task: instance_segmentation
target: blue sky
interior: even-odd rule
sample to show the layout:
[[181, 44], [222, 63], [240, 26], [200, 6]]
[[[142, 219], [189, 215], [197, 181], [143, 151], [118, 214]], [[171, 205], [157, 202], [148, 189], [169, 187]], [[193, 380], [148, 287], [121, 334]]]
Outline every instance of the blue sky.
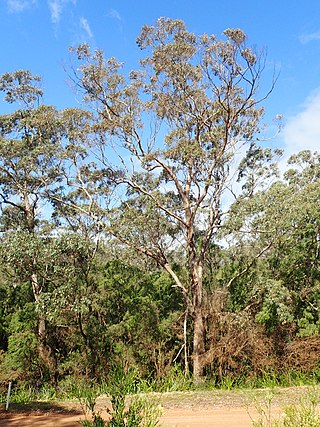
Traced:
[[[285, 126], [282, 135], [271, 143], [285, 147], [288, 153], [296, 152], [302, 149], [311, 149], [315, 150], [320, 148], [320, 0], [271, 0], [267, 1], [257, 0], [227, 1], [205, 0], [192, 1], [188, 0], [165, 0], [159, 1], [128, 0], [0, 0], [1, 28], [1, 54], [0, 73], [22, 69], [30, 69], [32, 73], [42, 75], [46, 103], [56, 105], [60, 108], [77, 105], [75, 95], [67, 84], [68, 78], [63, 68], [68, 65], [69, 59], [68, 46], [87, 41], [92, 47], [104, 49], [106, 56], [115, 56], [120, 60], [126, 62], [128, 68], [136, 68], [140, 53], [135, 43], [137, 37], [143, 24], [153, 24], [160, 16], [183, 19], [189, 30], [199, 34], [205, 32], [220, 35], [224, 29], [232, 27], [242, 28], [247, 34], [249, 44], [268, 50], [268, 61], [265, 73], [266, 86], [271, 81], [274, 65], [280, 73], [275, 89], [265, 103], [267, 123], [275, 114], [283, 114]], [[1, 102], [0, 111], [5, 112], [7, 107]]]

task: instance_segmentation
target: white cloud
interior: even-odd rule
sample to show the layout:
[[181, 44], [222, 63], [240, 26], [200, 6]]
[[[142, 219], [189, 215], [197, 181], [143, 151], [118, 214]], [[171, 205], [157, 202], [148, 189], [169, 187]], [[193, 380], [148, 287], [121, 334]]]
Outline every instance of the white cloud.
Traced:
[[106, 16], [113, 19], [113, 20], [117, 21], [117, 25], [120, 32], [123, 36], [123, 19], [119, 12], [115, 9], [110, 9], [107, 14]]
[[122, 21], [121, 15], [119, 13], [116, 9], [111, 9], [108, 13], [108, 15], [106, 16], [108, 16], [115, 19], [119, 21]]
[[304, 44], [308, 43], [312, 41], [315, 41], [320, 40], [320, 31], [315, 32], [311, 33], [306, 33], [302, 34], [299, 38], [301, 43]]
[[8, 0], [7, 3], [8, 11], [11, 13], [20, 13], [25, 11], [26, 10], [31, 8], [37, 4], [37, 0]]
[[58, 24], [61, 18], [61, 17], [63, 10], [68, 3], [73, 3], [71, 4], [76, 5], [76, 0], [48, 0], [48, 4], [50, 11], [51, 16], [51, 20], [54, 24]]
[[80, 20], [80, 24], [83, 29], [84, 29], [88, 36], [88, 37], [92, 38], [93, 36], [93, 34], [89, 25], [88, 20], [83, 17], [81, 17]]
[[313, 151], [320, 150], [320, 89], [309, 96], [303, 106], [302, 110], [294, 116], [289, 119], [283, 130], [283, 137], [286, 157], [294, 153], [296, 153], [302, 150], [309, 150]]
[[54, 0], [49, 2], [49, 7], [51, 15], [51, 19], [53, 23], [58, 23], [60, 20], [60, 18], [62, 10], [62, 5], [61, 1], [57, 0]]

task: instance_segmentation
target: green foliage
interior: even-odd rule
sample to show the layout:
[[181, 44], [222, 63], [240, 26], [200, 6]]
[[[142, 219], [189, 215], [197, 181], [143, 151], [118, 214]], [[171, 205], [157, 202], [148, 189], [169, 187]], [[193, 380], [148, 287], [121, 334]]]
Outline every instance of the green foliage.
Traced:
[[301, 317], [298, 319], [297, 324], [299, 328], [298, 336], [301, 337], [311, 336], [315, 336], [319, 334], [320, 330], [320, 319], [314, 311], [314, 306], [310, 306], [312, 307], [306, 307], [301, 314]]
[[[67, 109], [60, 111], [55, 107], [42, 104], [41, 79], [28, 71], [20, 70], [0, 76], [0, 89], [9, 103], [17, 106], [16, 110], [0, 116], [0, 273], [0, 384], [12, 378], [29, 385], [34, 379], [42, 390], [47, 381], [56, 385], [70, 378], [108, 379], [114, 377], [121, 390], [113, 391], [115, 412], [124, 419], [124, 395], [152, 386], [165, 390], [192, 388], [192, 380], [181, 371], [182, 364], [193, 363], [196, 377], [205, 372], [221, 386], [230, 388], [241, 383], [240, 372], [268, 384], [277, 383], [283, 371], [317, 372], [319, 361], [317, 353], [320, 324], [320, 285], [319, 254], [320, 218], [319, 203], [320, 155], [306, 150], [292, 156], [283, 178], [279, 179], [276, 163], [282, 151], [259, 147], [253, 140], [264, 110], [259, 105], [258, 90], [264, 59], [247, 46], [245, 33], [238, 29], [226, 29], [221, 40], [212, 35], [197, 36], [187, 30], [183, 21], [161, 18], [152, 26], [144, 26], [137, 41], [145, 55], [140, 69], [124, 76], [121, 64], [113, 58], [105, 59], [102, 51], [92, 52], [87, 44], [74, 49], [80, 63], [75, 69], [76, 84], [83, 89], [84, 100], [93, 110]], [[224, 212], [224, 195], [232, 183], [234, 154], [244, 141], [251, 145], [239, 166], [239, 179], [243, 190], [228, 212]], [[144, 406], [138, 401], [126, 415], [139, 424]], [[138, 379], [123, 383], [112, 369], [118, 365]], [[93, 413], [97, 390], [89, 388], [86, 405]]]
[[5, 100], [10, 103], [18, 102], [27, 107], [33, 106], [35, 102], [39, 100], [43, 93], [40, 87], [41, 78], [39, 76], [33, 75], [27, 70], [18, 70], [10, 74], [9, 72], [2, 75], [0, 79], [0, 90], [5, 92]]
[[[190, 333], [194, 333], [192, 355], [194, 375], [202, 376], [205, 360], [206, 326], [203, 273], [209, 247], [217, 242], [218, 231], [223, 221], [223, 197], [232, 179], [232, 166], [234, 158], [244, 141], [249, 143], [259, 129], [263, 110], [259, 105], [259, 82], [263, 68], [260, 61], [262, 57], [247, 45], [245, 33], [239, 29], [227, 29], [220, 40], [214, 35], [196, 35], [188, 31], [183, 21], [160, 17], [153, 26], [144, 25], [136, 42], [146, 55], [140, 62], [140, 68], [125, 76], [122, 71], [122, 65], [114, 58], [106, 59], [101, 50], [92, 51], [86, 43], [71, 49], [79, 63], [74, 68], [77, 86], [82, 89], [85, 102], [94, 110], [96, 139], [89, 147], [94, 153], [94, 161], [87, 166], [96, 172], [96, 182], [83, 173], [82, 198], [79, 209], [86, 210], [91, 217], [99, 218], [101, 227], [121, 242], [153, 260], [169, 274], [183, 297], [184, 307], [190, 313], [189, 324], [196, 323], [197, 327], [190, 327]], [[183, 268], [175, 269], [173, 248], [179, 248], [184, 257]], [[113, 192], [119, 196], [120, 203], [111, 203], [109, 196]], [[111, 149], [115, 158], [112, 164], [107, 161]], [[78, 164], [77, 175], [84, 169]]]
[[[227, 263], [226, 273], [240, 276], [231, 283], [230, 290], [231, 308], [242, 309], [248, 306], [258, 322], [264, 325], [269, 333], [279, 331], [286, 325], [287, 335], [284, 339], [289, 340], [296, 336], [317, 336], [319, 332], [319, 270], [317, 266], [319, 254], [319, 225], [320, 221], [319, 202], [319, 157], [317, 153], [303, 152], [289, 159], [291, 169], [285, 174], [285, 180], [275, 182], [264, 191], [254, 187], [250, 195], [240, 196], [232, 207], [228, 226], [237, 244], [231, 247], [226, 257]], [[255, 182], [261, 178], [260, 173], [264, 176], [271, 158], [264, 159], [263, 153], [258, 150], [253, 150], [243, 165], [242, 177], [253, 174], [252, 179]], [[252, 259], [251, 251], [262, 254], [259, 260]], [[250, 269], [242, 269], [245, 264], [252, 265]], [[262, 160], [266, 161], [266, 166], [260, 164]]]
[[111, 427], [154, 427], [158, 426], [158, 419], [160, 415], [160, 409], [142, 397], [136, 398], [131, 396], [129, 406], [126, 405], [126, 398], [128, 391], [132, 390], [132, 375], [126, 375], [117, 369], [110, 387], [109, 388], [109, 392], [111, 397], [111, 403], [112, 407], [111, 414], [111, 419], [107, 425]]
[[77, 385], [73, 388], [73, 392], [78, 399], [81, 405], [83, 412], [85, 416], [85, 420], [79, 422], [83, 427], [102, 427], [106, 425], [102, 418], [101, 419], [100, 413], [96, 411], [96, 401], [100, 394], [100, 388], [93, 383], [86, 381], [82, 381], [82, 383]]
[[284, 408], [283, 414], [281, 415], [280, 419], [276, 419], [271, 410], [271, 406], [273, 397], [272, 394], [268, 395], [264, 402], [255, 405], [259, 416], [258, 420], [252, 420], [252, 426], [255, 427], [317, 427], [320, 423], [320, 414], [318, 409], [319, 401], [319, 390], [314, 389], [314, 391], [304, 396], [300, 400], [300, 404], [294, 405], [290, 405]]
[[9, 380], [21, 377], [26, 379], [41, 375], [41, 369], [37, 352], [37, 347], [36, 324], [34, 316], [34, 304], [30, 303], [25, 305], [24, 308], [16, 311], [15, 313], [11, 315], [11, 320], [8, 326], [8, 347], [1, 365], [2, 375], [5, 378], [0, 378], [0, 381], [6, 378]]
[[191, 375], [186, 376], [179, 365], [174, 365], [168, 372], [164, 377], [154, 381], [153, 388], [157, 391], [163, 392], [180, 391], [185, 391], [194, 390], [195, 384]]
[[23, 385], [19, 387], [18, 388], [13, 386], [13, 388], [10, 399], [11, 403], [24, 404], [36, 401], [38, 398], [38, 394], [34, 387], [32, 387], [27, 385]]
[[287, 407], [284, 412], [284, 416], [283, 421], [274, 425], [277, 427], [315, 427], [319, 426], [320, 422], [320, 415], [317, 410], [316, 404], [312, 400], [311, 402], [303, 403], [300, 407], [292, 406]]
[[178, 318], [180, 311], [180, 296], [172, 287], [172, 282], [166, 275], [152, 274], [144, 274], [138, 269], [118, 261], [112, 261], [102, 268], [99, 289], [99, 304], [99, 315], [109, 327], [105, 331], [108, 344], [110, 349], [120, 364], [125, 365], [145, 367], [147, 375], [155, 371], [160, 376], [164, 374], [165, 364], [170, 364], [170, 360], [173, 356], [173, 352], [179, 344], [173, 332], [175, 327], [179, 327]]
[[257, 322], [264, 324], [269, 331], [273, 329], [278, 325], [284, 325], [292, 322], [294, 318], [290, 304], [290, 291], [279, 281], [269, 279], [263, 284], [258, 284], [259, 290], [263, 295], [261, 299], [263, 302], [260, 311], [257, 313], [256, 318]]
[[107, 387], [108, 393], [111, 398], [111, 409], [107, 411], [110, 413], [110, 419], [107, 423], [102, 419], [100, 412], [96, 410], [97, 399], [101, 393], [101, 389], [93, 383], [84, 383], [81, 387], [77, 386], [75, 390], [84, 412], [86, 419], [79, 423], [85, 427], [102, 427], [107, 425], [111, 427], [157, 427], [160, 414], [160, 407], [156, 407], [155, 405], [145, 398], [131, 396], [128, 400], [128, 394], [136, 391], [136, 385], [137, 383], [134, 371], [130, 371], [126, 375], [120, 367], [115, 367], [113, 371]]
[[83, 427], [103, 427], [107, 425], [103, 419], [98, 415], [94, 414], [92, 420], [81, 420], [80, 423]]

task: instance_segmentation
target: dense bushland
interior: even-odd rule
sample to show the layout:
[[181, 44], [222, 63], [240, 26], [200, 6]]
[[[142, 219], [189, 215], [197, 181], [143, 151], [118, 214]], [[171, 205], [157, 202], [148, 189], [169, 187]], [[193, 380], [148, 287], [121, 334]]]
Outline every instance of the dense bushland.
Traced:
[[[135, 373], [138, 381], [150, 384], [156, 380], [159, 387], [172, 380], [209, 378], [214, 384], [237, 384], [271, 375], [278, 377], [291, 371], [319, 378], [320, 310], [320, 155], [306, 150], [291, 157], [285, 172], [280, 175], [276, 164], [282, 152], [258, 146], [255, 138], [263, 112], [258, 92], [264, 58], [247, 47], [245, 34], [239, 30], [225, 30], [223, 41], [207, 35], [197, 37], [186, 30], [183, 22], [161, 19], [155, 27], [144, 27], [138, 41], [139, 47], [148, 53], [141, 63], [141, 69], [127, 77], [120, 74], [121, 64], [112, 59], [106, 60], [100, 50], [92, 53], [86, 44], [73, 49], [80, 63], [73, 76], [84, 96], [85, 108], [60, 110], [42, 104], [40, 78], [22, 70], [1, 75], [0, 87], [7, 101], [18, 108], [0, 117], [0, 200], [1, 204], [0, 289], [0, 383], [4, 386], [10, 380], [39, 389], [48, 384], [58, 389], [63, 384], [81, 379], [107, 381], [114, 369]], [[248, 148], [241, 162], [235, 162], [246, 144]]]

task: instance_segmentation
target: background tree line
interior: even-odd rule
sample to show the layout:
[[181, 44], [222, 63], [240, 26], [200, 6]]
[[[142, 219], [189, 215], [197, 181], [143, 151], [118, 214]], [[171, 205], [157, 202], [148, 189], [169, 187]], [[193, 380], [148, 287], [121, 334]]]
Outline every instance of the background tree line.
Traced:
[[0, 293], [0, 363], [3, 383], [9, 378], [56, 383], [68, 376], [102, 378], [116, 365], [139, 370], [143, 377], [164, 378], [175, 365], [198, 380], [204, 375], [220, 380], [225, 376], [262, 375], [265, 371], [298, 370], [313, 372], [319, 368], [320, 292], [319, 267], [320, 225], [319, 197], [320, 154], [304, 151], [291, 157], [286, 171], [280, 176], [276, 165], [282, 151], [259, 146], [257, 136], [263, 114], [262, 102], [269, 93], [261, 93], [260, 86], [265, 57], [247, 46], [245, 33], [238, 29], [228, 29], [221, 40], [212, 35], [197, 36], [187, 31], [182, 21], [160, 18], [154, 26], [145, 26], [137, 40], [138, 45], [146, 54], [139, 69], [126, 76], [116, 58], [105, 59], [103, 52], [81, 45], [72, 50], [76, 63], [70, 74], [84, 101], [84, 107], [60, 109], [43, 104], [40, 78], [22, 70], [4, 74], [0, 79], [0, 88], [7, 102], [15, 106], [15, 110], [0, 117], [0, 200], [1, 204]]

